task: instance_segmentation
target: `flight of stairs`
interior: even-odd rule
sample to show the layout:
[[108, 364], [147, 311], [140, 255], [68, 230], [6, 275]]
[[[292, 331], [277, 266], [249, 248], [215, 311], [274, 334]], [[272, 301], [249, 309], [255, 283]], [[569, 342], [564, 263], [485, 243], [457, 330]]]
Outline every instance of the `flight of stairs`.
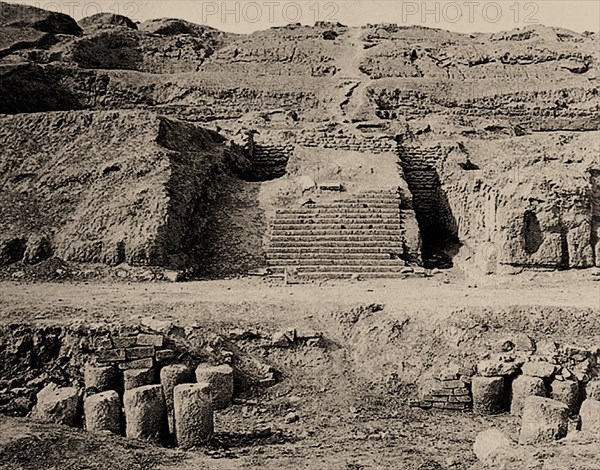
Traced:
[[251, 156], [251, 175], [250, 179], [254, 181], [265, 181], [281, 177], [285, 175], [288, 161], [293, 151], [293, 145], [257, 145], [254, 146], [253, 154]]
[[274, 273], [293, 272], [295, 276], [306, 279], [331, 279], [350, 278], [357, 275], [363, 278], [402, 277], [402, 271], [405, 266], [402, 221], [401, 201], [396, 189], [367, 191], [350, 198], [327, 203], [308, 204], [298, 208], [282, 209], [277, 211], [271, 223], [267, 257], [269, 266]]

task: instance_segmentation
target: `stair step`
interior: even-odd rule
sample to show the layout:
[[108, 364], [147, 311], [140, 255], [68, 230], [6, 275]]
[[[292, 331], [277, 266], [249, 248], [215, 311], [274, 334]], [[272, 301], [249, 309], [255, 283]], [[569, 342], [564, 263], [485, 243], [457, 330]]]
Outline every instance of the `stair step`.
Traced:
[[297, 223], [301, 224], [314, 222], [315, 223], [354, 223], [392, 223], [402, 219], [403, 214], [371, 214], [367, 213], [350, 215], [347, 218], [346, 214], [338, 214], [324, 213], [322, 214], [305, 215], [299, 214], [283, 214], [286, 216], [277, 216], [273, 221], [274, 224], [281, 223]]
[[288, 246], [270, 247], [266, 252], [271, 255], [286, 254], [297, 256], [312, 254], [317, 254], [324, 257], [328, 255], [338, 254], [344, 256], [357, 256], [382, 255], [389, 256], [390, 253], [396, 253], [403, 250], [401, 246], [399, 251], [397, 248], [388, 246], [387, 247], [367, 246], [316, 246], [312, 245], [306, 246]]
[[379, 223], [348, 223], [340, 220], [338, 223], [322, 223], [318, 222], [308, 223], [298, 223], [294, 224], [278, 223], [272, 225], [272, 233], [278, 233], [282, 231], [311, 230], [369, 230], [373, 231], [386, 230], [400, 231], [402, 228], [400, 221], [396, 221], [396, 223], [387, 223], [383, 224]]
[[324, 214], [335, 217], [335, 216], [352, 218], [362, 214], [370, 215], [374, 217], [378, 214], [390, 217], [399, 214], [400, 210], [398, 205], [394, 209], [383, 208], [377, 208], [365, 207], [367, 208], [351, 207], [346, 208], [334, 207], [305, 208], [297, 209], [281, 209], [276, 212], [277, 215], [297, 215], [306, 217], [310, 217], [319, 214]]
[[379, 272], [359, 273], [337, 272], [312, 272], [310, 273], [303, 273], [298, 277], [305, 280], [339, 280], [350, 279], [355, 275], [359, 275], [361, 279], [403, 279], [413, 275], [389, 272]]
[[356, 267], [371, 266], [395, 266], [404, 265], [403, 261], [399, 259], [378, 259], [374, 260], [352, 259], [331, 259], [309, 258], [303, 258], [299, 259], [276, 259], [269, 263], [271, 267], [294, 266], [302, 266], [303, 269], [306, 266], [352, 266]]
[[392, 253], [388, 252], [365, 253], [329, 252], [305, 252], [301, 251], [291, 252], [273, 252], [269, 251], [266, 256], [268, 260], [350, 260], [370, 261], [379, 260], [390, 260]]
[[380, 241], [376, 243], [370, 242], [342, 242], [316, 241], [311, 242], [299, 242], [291, 243], [287, 242], [270, 244], [267, 248], [267, 252], [284, 252], [280, 250], [288, 249], [288, 252], [299, 251], [306, 252], [306, 249], [311, 248], [327, 248], [345, 250], [349, 250], [352, 248], [360, 248], [379, 249], [380, 252], [387, 253], [391, 252], [396, 253], [403, 253], [404, 247], [401, 242], [388, 242]]
[[331, 272], [362, 273], [378, 272], [399, 273], [405, 266], [403, 261], [399, 260], [396, 265], [390, 266], [383, 266], [379, 265], [375, 266], [362, 266], [358, 265], [354, 266], [350, 265], [314, 265], [292, 266], [286, 265], [274, 266], [270, 266], [270, 268], [274, 273], [281, 272], [286, 268], [297, 268], [299, 276], [306, 273]]
[[365, 242], [388, 241], [402, 241], [401, 233], [386, 234], [388, 235], [367, 234], [345, 235], [337, 234], [323, 235], [303, 234], [281, 235], [272, 235], [271, 240], [275, 242], [293, 241], [304, 241], [311, 242], [320, 241]]
[[277, 229], [272, 232], [272, 238], [281, 237], [323, 237], [338, 236], [343, 237], [352, 236], [379, 237], [392, 237], [401, 235], [401, 229], [394, 230], [378, 229], [320, 229], [319, 227], [311, 228], [307, 227], [306, 229], [284, 230]]
[[[344, 202], [333, 202], [326, 204], [307, 204], [296, 209], [396, 209], [398, 206], [400, 201], [394, 202], [365, 202], [348, 201]], [[284, 210], [294, 210], [294, 208], [289, 209], [281, 209]]]
[[366, 227], [370, 226], [375, 227], [396, 226], [401, 225], [400, 217], [392, 217], [385, 219], [381, 218], [372, 220], [365, 218], [357, 218], [353, 219], [339, 218], [279, 218], [272, 220], [272, 227], [290, 227], [305, 226], [309, 227], [316, 226], [321, 227], [330, 226], [334, 226], [338, 227], [342, 225], [349, 227], [352, 226]]

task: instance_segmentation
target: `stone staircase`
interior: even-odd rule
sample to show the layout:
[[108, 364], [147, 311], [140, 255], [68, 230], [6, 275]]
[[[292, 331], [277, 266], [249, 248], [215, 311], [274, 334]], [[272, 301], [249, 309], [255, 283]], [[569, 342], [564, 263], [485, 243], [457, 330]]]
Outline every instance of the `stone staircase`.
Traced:
[[259, 145], [255, 145], [251, 159], [252, 166], [250, 179], [254, 181], [265, 181], [281, 177], [285, 175], [288, 161], [293, 151], [293, 145]]
[[267, 257], [269, 266], [274, 273], [282, 273], [286, 269], [299, 277], [307, 279], [346, 278], [358, 275], [363, 278], [402, 277], [402, 271], [405, 266], [401, 202], [398, 192], [392, 189], [367, 191], [350, 198], [327, 203], [308, 204], [298, 208], [278, 210], [271, 222]]

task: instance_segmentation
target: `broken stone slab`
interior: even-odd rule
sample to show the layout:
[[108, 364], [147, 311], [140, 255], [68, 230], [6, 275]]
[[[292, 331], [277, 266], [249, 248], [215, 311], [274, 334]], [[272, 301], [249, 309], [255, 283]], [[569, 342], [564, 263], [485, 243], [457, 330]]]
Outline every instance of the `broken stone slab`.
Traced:
[[84, 381], [86, 394], [89, 395], [110, 390], [117, 390], [119, 381], [118, 378], [118, 372], [115, 366], [109, 365], [95, 365], [87, 363], [84, 368]]
[[510, 453], [516, 446], [506, 434], [497, 428], [491, 428], [477, 434], [473, 448], [474, 453], [481, 462], [489, 465], [495, 463], [501, 455]]
[[134, 360], [141, 359], [150, 358], [154, 357], [155, 353], [155, 346], [136, 346], [132, 347], [126, 348], [126, 360]]
[[538, 377], [533, 377], [522, 375], [514, 379], [512, 385], [512, 398], [510, 412], [516, 416], [520, 416], [527, 397], [532, 396], [546, 397], [547, 394], [545, 385], [542, 379]]
[[497, 360], [493, 360], [484, 360], [479, 362], [477, 368], [479, 375], [486, 377], [505, 376], [509, 376], [515, 374], [518, 370], [518, 365], [513, 362], [506, 362]]
[[138, 387], [155, 384], [156, 382], [156, 371], [150, 368], [148, 369], [128, 369], [123, 372], [123, 376], [124, 390], [130, 390]]
[[107, 431], [117, 435], [121, 433], [121, 405], [119, 396], [117, 392], [113, 390], [109, 390], [87, 397], [84, 402], [84, 406], [85, 426], [88, 431], [97, 432]]
[[194, 375], [191, 369], [185, 364], [172, 364], [162, 368], [160, 372], [160, 382], [163, 388], [168, 416], [169, 432], [174, 433], [173, 410], [173, 391], [176, 385], [192, 382], [194, 378]]
[[344, 186], [342, 182], [338, 181], [324, 181], [320, 183], [319, 184], [318, 188], [321, 190], [334, 191], [342, 191], [344, 190]]
[[166, 441], [167, 431], [167, 414], [162, 385], [148, 385], [131, 389], [125, 391], [123, 400], [124, 406], [126, 426], [126, 436], [133, 438], [145, 440], [158, 444], [162, 444]]
[[588, 398], [582, 403], [579, 414], [581, 418], [581, 431], [590, 433], [600, 438], [600, 401], [590, 398]]
[[213, 409], [221, 409], [227, 407], [231, 401], [233, 396], [233, 388], [234, 384], [233, 377], [233, 370], [229, 365], [209, 366], [211, 365], [200, 364], [196, 369], [195, 373], [197, 383], [210, 383], [213, 402]]
[[579, 404], [580, 391], [579, 382], [576, 380], [558, 380], [554, 379], [550, 385], [551, 397], [555, 400], [559, 401], [567, 405], [571, 414], [575, 413]]
[[148, 369], [153, 367], [154, 363], [152, 356], [147, 358], [135, 359], [124, 362], [119, 363], [119, 369], [125, 370], [130, 369]]
[[521, 429], [519, 437], [519, 444], [528, 445], [533, 445], [549, 443], [567, 436], [568, 426], [569, 408], [563, 403], [547, 398], [536, 396], [530, 396], [526, 398], [522, 413], [523, 415]]
[[505, 379], [503, 376], [497, 377], [481, 377], [477, 376], [472, 378], [473, 411], [480, 414], [486, 415], [495, 414], [504, 411], [507, 406], [507, 399], [505, 385]]
[[112, 338], [113, 344], [115, 348], [126, 348], [130, 347], [135, 346], [136, 342], [136, 337], [134, 336], [113, 336]]
[[149, 346], [162, 347], [164, 342], [164, 337], [160, 334], [156, 334], [140, 333], [137, 337], [137, 345], [142, 346]]
[[126, 360], [125, 349], [110, 349], [100, 350], [96, 351], [95, 355], [97, 362], [117, 362]]
[[162, 349], [164, 350], [160, 350], [156, 351], [155, 358], [157, 362], [165, 362], [170, 360], [175, 359], [176, 355], [175, 351], [171, 349]]
[[81, 396], [79, 390], [74, 387], [60, 387], [52, 382], [46, 386], [36, 395], [37, 401], [32, 414], [33, 418], [43, 421], [71, 426], [75, 426], [79, 425], [80, 400]]
[[213, 407], [213, 399], [211, 393], [211, 385], [207, 383], [197, 383], [195, 384], [180, 384], [175, 386], [173, 392], [174, 419], [176, 443], [183, 448], [188, 448], [198, 446], [206, 443], [211, 437], [214, 430]]
[[537, 361], [533, 362], [528, 362], [523, 365], [522, 370], [523, 374], [534, 377], [545, 378], [549, 378], [553, 376], [557, 370], [557, 366], [548, 362]]

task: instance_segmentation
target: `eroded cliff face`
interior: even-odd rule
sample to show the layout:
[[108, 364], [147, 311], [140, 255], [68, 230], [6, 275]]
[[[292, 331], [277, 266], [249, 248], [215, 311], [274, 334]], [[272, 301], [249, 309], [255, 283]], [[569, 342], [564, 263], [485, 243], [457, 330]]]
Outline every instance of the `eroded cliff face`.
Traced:
[[[42, 113], [3, 118], [3, 137], [10, 149], [3, 165], [17, 169], [7, 177], [6, 196], [20, 208], [25, 200], [48, 227], [51, 248], [65, 258], [106, 262], [161, 263], [179, 267], [198, 257], [181, 243], [190, 226], [202, 226], [196, 208], [203, 205], [191, 193], [211, 194], [212, 179], [228, 172], [216, 169], [228, 158], [219, 137], [178, 120], [224, 129], [232, 139], [242, 130], [261, 130], [257, 141], [274, 148], [293, 147], [315, 158], [314, 167], [325, 168], [334, 152], [354, 152], [368, 161], [383, 153], [400, 164], [394, 177], [405, 182], [414, 213], [410, 232], [430, 267], [471, 260], [491, 273], [503, 265], [560, 268], [577, 268], [598, 265], [600, 248], [598, 136], [600, 99], [597, 88], [598, 35], [536, 25], [504, 33], [468, 35], [418, 27], [372, 26], [357, 28], [336, 24], [292, 25], [239, 36], [176, 19], [160, 19], [138, 24], [117, 15], [95, 15], [76, 24], [71, 18], [0, 3], [0, 114]], [[256, 206], [257, 189], [235, 181], [228, 183], [253, 210], [253, 248], [229, 258], [248, 258], [247, 266], [259, 266], [259, 235], [263, 209]], [[90, 161], [109, 169], [108, 157], [120, 162], [114, 165], [147, 169], [107, 183], [110, 191], [85, 169]], [[38, 202], [55, 200], [62, 193], [71, 222]], [[16, 232], [11, 251], [23, 256], [29, 238]], [[108, 214], [110, 198], [119, 196], [119, 205], [139, 212]], [[59, 192], [51, 192], [41, 174], [57, 175]], [[65, 162], [85, 154], [80, 174]], [[227, 250], [228, 240], [215, 238], [212, 253]], [[118, 145], [138, 146], [142, 152], [118, 154]], [[119, 144], [106, 136], [107, 131], [128, 136]], [[134, 192], [134, 188], [154, 188], [150, 198]], [[57, 136], [48, 138], [42, 129], [58, 129]], [[221, 155], [206, 166], [203, 155]], [[72, 110], [104, 110], [99, 112], [47, 113]], [[31, 139], [42, 139], [43, 147], [33, 149]], [[215, 215], [209, 224], [214, 230], [222, 221]], [[27, 222], [8, 222], [27, 232]], [[125, 174], [121, 171], [109, 171], [102, 179]], [[230, 213], [229, 206], [215, 204], [217, 211]], [[351, 174], [352, 165], [343, 166], [340, 174]], [[67, 143], [66, 135], [87, 136]], [[20, 164], [33, 165], [36, 171], [21, 170]], [[61, 182], [66, 178], [78, 183], [74, 186]], [[231, 228], [246, 226], [230, 220]], [[169, 193], [169, 204], [158, 193]], [[1, 259], [12, 259], [10, 254], [0, 253]], [[29, 155], [45, 155], [34, 162]], [[195, 142], [214, 141], [206, 147]], [[94, 184], [81, 186], [83, 179]]]
[[[44, 249], [43, 258], [54, 256], [70, 261], [111, 264], [154, 265], [178, 268], [192, 267], [196, 256], [202, 252], [202, 231], [207, 217], [205, 206], [218, 195], [220, 176], [243, 170], [246, 159], [228, 146], [218, 134], [192, 125], [156, 116], [152, 113], [136, 111], [105, 112], [72, 112], [8, 116], [1, 118], [0, 139], [4, 150], [0, 173], [2, 184], [1, 199], [2, 249], [17, 259], [3, 260], [8, 263], [23, 259], [23, 249], [36, 250]], [[41, 260], [31, 258], [24, 261], [36, 262]]]
[[494, 273], [503, 265], [526, 267], [567, 268], [584, 268], [598, 265], [598, 179], [600, 134], [596, 132], [584, 133], [554, 132], [496, 139], [464, 138], [458, 140], [434, 141], [406, 144], [400, 153], [401, 158], [414, 166], [421, 161], [421, 172], [432, 175], [428, 181], [422, 174], [419, 179], [408, 180], [414, 195], [424, 190], [437, 191], [440, 195], [439, 199], [427, 198], [428, 204], [422, 204], [421, 211], [430, 216], [429, 225], [421, 225], [425, 242], [429, 231], [437, 235], [445, 234], [438, 244], [452, 239], [463, 245], [456, 262], [470, 264], [488, 273]]

